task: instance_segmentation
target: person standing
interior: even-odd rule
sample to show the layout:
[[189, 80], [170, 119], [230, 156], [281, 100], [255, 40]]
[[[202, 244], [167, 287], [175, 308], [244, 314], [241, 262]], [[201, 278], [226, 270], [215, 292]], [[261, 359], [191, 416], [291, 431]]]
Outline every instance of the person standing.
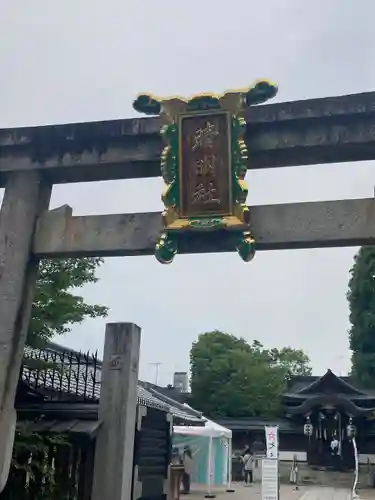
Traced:
[[334, 435], [330, 445], [331, 451], [333, 456], [334, 455], [338, 455], [339, 451], [339, 442], [336, 435]]
[[193, 472], [193, 461], [192, 454], [191, 450], [189, 446], [186, 446], [184, 450], [182, 461], [184, 467], [184, 471], [182, 479], [183, 485], [183, 489], [182, 493], [185, 494], [189, 494], [190, 492], [191, 476]]
[[245, 480], [245, 485], [250, 484], [250, 486], [253, 482], [253, 457], [251, 452], [247, 451], [243, 457], [244, 472]]

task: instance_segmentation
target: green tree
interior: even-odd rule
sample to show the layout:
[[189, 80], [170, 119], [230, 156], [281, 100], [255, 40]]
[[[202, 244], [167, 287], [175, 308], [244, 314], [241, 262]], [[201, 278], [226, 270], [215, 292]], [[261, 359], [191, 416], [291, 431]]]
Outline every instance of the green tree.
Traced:
[[279, 350], [275, 348], [268, 351], [268, 354], [274, 366], [280, 367], [283, 371], [285, 378], [290, 379], [290, 377], [298, 375], [305, 376], [312, 374], [309, 357], [302, 350], [298, 349], [294, 349], [290, 347], [285, 347]]
[[81, 296], [73, 294], [73, 290], [81, 288], [86, 284], [98, 282], [96, 271], [103, 262], [101, 258], [80, 258], [78, 259], [64, 259], [42, 260], [40, 264], [39, 273], [33, 304], [27, 340], [27, 344], [33, 347], [40, 347], [55, 336], [68, 332], [73, 324], [81, 323], [86, 318], [105, 317], [108, 311], [107, 307], [94, 304], [87, 304]]
[[280, 409], [280, 395], [284, 388], [287, 379], [293, 374], [310, 374], [309, 358], [301, 351], [289, 348], [266, 350], [260, 342], [256, 341], [249, 345], [244, 339], [219, 331], [214, 331], [201, 334], [196, 342], [194, 342], [190, 354], [191, 382], [191, 404], [208, 416], [246, 417], [247, 416], [276, 415]]
[[362, 247], [354, 257], [354, 264], [350, 271], [349, 289], [347, 296], [349, 304], [351, 326], [349, 332], [349, 344], [352, 351], [352, 373], [358, 380], [362, 384], [367, 387], [374, 387], [375, 383], [375, 247]]

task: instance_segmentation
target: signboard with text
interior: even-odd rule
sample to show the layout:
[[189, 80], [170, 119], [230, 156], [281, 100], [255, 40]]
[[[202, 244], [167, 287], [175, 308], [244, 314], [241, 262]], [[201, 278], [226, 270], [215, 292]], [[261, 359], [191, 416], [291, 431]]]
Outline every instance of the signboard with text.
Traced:
[[230, 149], [229, 133], [230, 129], [230, 116], [228, 112], [221, 113], [190, 115], [181, 115], [179, 122], [181, 140], [180, 145], [180, 215], [184, 218], [230, 216], [232, 211]]
[[159, 114], [162, 120], [161, 134], [165, 145], [161, 155], [161, 172], [165, 185], [162, 197], [165, 209], [162, 215], [163, 231], [157, 243], [155, 253], [157, 259], [163, 263], [170, 263], [179, 249], [179, 241], [184, 232], [199, 232], [202, 238], [211, 238], [212, 234], [227, 231], [234, 233], [233, 244], [244, 261], [250, 261], [255, 253], [255, 240], [250, 230], [250, 213], [246, 202], [248, 191], [245, 181], [248, 165], [248, 150], [244, 139], [246, 128], [244, 114], [248, 106], [266, 101], [277, 94], [277, 86], [263, 79], [247, 89], [236, 91], [229, 91], [221, 95], [207, 94], [194, 96], [189, 99], [174, 97], [167, 99], [160, 99], [148, 94], [140, 94], [133, 104], [135, 110], [148, 114]]
[[279, 478], [278, 459], [274, 458], [267, 458], [262, 460], [262, 500], [279, 500]]

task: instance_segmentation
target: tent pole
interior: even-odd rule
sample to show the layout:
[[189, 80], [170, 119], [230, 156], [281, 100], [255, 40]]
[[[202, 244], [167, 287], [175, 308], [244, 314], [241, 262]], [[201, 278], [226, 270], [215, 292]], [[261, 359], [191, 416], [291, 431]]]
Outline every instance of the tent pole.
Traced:
[[213, 442], [212, 436], [209, 437], [208, 458], [208, 469], [207, 473], [208, 485], [208, 491], [206, 495], [205, 494], [205, 498], [214, 498], [217, 496], [216, 495], [212, 493], [212, 474], [213, 464], [212, 457], [213, 451], [212, 440]]
[[228, 440], [228, 463], [227, 467], [228, 475], [227, 489], [226, 491], [231, 493], [236, 491], [232, 488], [232, 438], [231, 438], [229, 439]]

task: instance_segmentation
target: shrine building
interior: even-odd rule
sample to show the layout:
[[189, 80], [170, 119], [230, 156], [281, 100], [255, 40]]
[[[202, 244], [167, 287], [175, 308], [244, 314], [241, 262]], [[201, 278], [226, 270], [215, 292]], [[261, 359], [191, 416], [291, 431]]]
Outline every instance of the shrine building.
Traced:
[[[282, 409], [282, 417], [273, 419], [257, 418], [227, 418], [217, 419], [218, 423], [233, 430], [233, 449], [240, 450], [249, 445], [256, 454], [263, 454], [265, 447], [264, 425], [279, 425], [279, 456], [281, 461], [291, 461], [295, 459], [313, 469], [330, 469], [344, 471], [354, 470], [354, 455], [352, 437], [355, 435], [360, 464], [375, 465], [375, 389], [363, 389], [350, 377], [338, 377], [329, 369], [323, 376], [296, 376], [291, 379], [285, 392], [281, 395]], [[331, 445], [334, 440], [338, 440], [338, 453], [332, 453]]]

